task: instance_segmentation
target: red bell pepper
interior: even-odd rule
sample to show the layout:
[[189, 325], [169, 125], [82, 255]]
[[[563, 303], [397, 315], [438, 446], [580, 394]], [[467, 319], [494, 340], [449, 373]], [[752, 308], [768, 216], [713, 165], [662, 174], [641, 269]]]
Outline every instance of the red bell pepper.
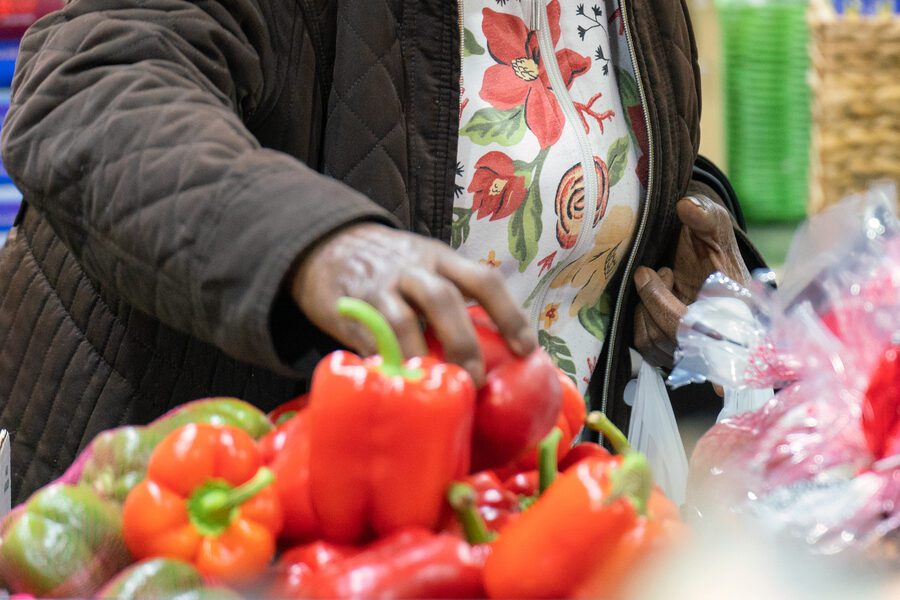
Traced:
[[[519, 516], [554, 479], [557, 472], [557, 462], [556, 453], [560, 432], [555, 429], [539, 444], [540, 469], [517, 474], [505, 482], [501, 482], [496, 473], [492, 471], [483, 471], [470, 476], [460, 483], [451, 487], [450, 504], [457, 510], [455, 525], [451, 525], [449, 529], [456, 532], [465, 529], [464, 525], [469, 521], [470, 529], [476, 528], [465, 499], [470, 494], [459, 490], [464, 489], [471, 490], [471, 509], [480, 514], [480, 519], [487, 531], [493, 533], [498, 533]], [[471, 531], [466, 535], [470, 542], [474, 542]]]
[[890, 457], [900, 455], [900, 424], [899, 422], [888, 437], [885, 446], [884, 457]]
[[478, 468], [487, 468], [499, 466], [515, 459], [534, 446], [551, 430], [558, 419], [562, 398], [562, 393], [555, 366], [549, 356], [540, 348], [528, 356], [505, 363], [486, 374], [486, 382], [478, 394], [473, 443], [473, 467]]
[[893, 347], [887, 350], [871, 378], [864, 398], [862, 416], [862, 427], [868, 447], [876, 459], [888, 456], [887, 449], [888, 443], [895, 431], [900, 431], [900, 348]]
[[178, 559], [194, 564], [203, 575], [234, 583], [246, 582], [264, 571], [273, 556], [282, 522], [280, 502], [272, 485], [273, 475], [263, 464], [254, 439], [240, 429], [192, 423], [175, 431], [161, 441], [150, 456], [146, 479], [130, 492], [123, 507], [123, 531], [126, 544], [136, 559], [159, 557]]
[[314, 540], [321, 535], [319, 521], [313, 507], [310, 480], [310, 430], [311, 416], [308, 410], [303, 409], [277, 427], [275, 431], [260, 440], [260, 448], [264, 462], [271, 468], [275, 478], [274, 487], [280, 500], [284, 515], [284, 523], [280, 539], [291, 544]]
[[518, 497], [520, 511], [530, 506], [552, 483], [559, 474], [557, 453], [562, 433], [559, 428], [555, 428], [538, 444], [538, 469], [523, 471], [511, 476], [504, 482], [504, 486]]
[[[563, 461], [571, 449], [574, 439], [578, 436], [585, 424], [586, 412], [586, 406], [585, 401], [578, 388], [569, 376], [557, 369], [557, 376], [562, 392], [562, 405], [557, 419], [556, 428], [560, 429], [561, 435], [557, 450], [557, 461]], [[533, 451], [528, 452], [510, 468], [500, 470], [501, 474], [509, 478], [513, 473], [537, 469], [539, 455], [539, 451], [536, 447]]]
[[[467, 311], [475, 330], [484, 365], [484, 372], [488, 373], [505, 363], [516, 360], [516, 356], [512, 351], [486, 311], [479, 305], [469, 306]], [[444, 355], [442, 346], [431, 329], [425, 331], [426, 342], [431, 355], [443, 359]]]
[[484, 564], [488, 550], [488, 546], [473, 546], [451, 534], [437, 534], [425, 529], [413, 528], [398, 531], [376, 542], [355, 556], [325, 566], [317, 572], [310, 575], [295, 597], [316, 599], [351, 598], [378, 598], [383, 600], [406, 598], [483, 598], [485, 594], [482, 576]]
[[310, 576], [321, 571], [324, 567], [343, 560], [360, 552], [357, 547], [337, 545], [320, 540], [290, 549], [281, 556], [275, 569], [275, 581], [267, 596], [275, 600], [280, 599], [301, 597]]
[[309, 407], [311, 420], [310, 449], [312, 458], [310, 477], [313, 505], [326, 539], [343, 543], [356, 543], [374, 535], [385, 535], [404, 528], [417, 526], [432, 529], [439, 525], [448, 484], [468, 474], [475, 392], [471, 378], [461, 367], [441, 362], [431, 356], [404, 361], [398, 340], [385, 319], [366, 302], [345, 298], [339, 300], [339, 314], [359, 321], [371, 330], [381, 355], [364, 360], [351, 353], [339, 350], [325, 358], [314, 371]]
[[586, 459], [561, 475], [521, 517], [509, 525], [496, 540], [485, 567], [485, 584], [491, 598], [568, 598], [602, 566], [609, 549], [614, 548], [638, 525], [639, 515], [645, 511], [652, 484], [646, 459], [640, 453], [624, 457], [623, 464], [611, 467], [604, 459]]
[[537, 495], [539, 491], [539, 473], [537, 469], [520, 472], [508, 478], [503, 484], [506, 489], [518, 496], [531, 497]]
[[591, 442], [584, 442], [575, 445], [566, 455], [564, 459], [559, 463], [559, 471], [566, 471], [579, 462], [587, 458], [607, 458], [611, 463], [618, 462], [615, 457], [607, 450], [602, 445]]
[[[485, 365], [486, 381], [478, 392], [473, 441], [472, 467], [477, 471], [502, 466], [516, 459], [539, 442], [557, 422], [562, 401], [562, 393], [557, 377], [557, 370], [549, 356], [542, 349], [538, 349], [528, 356], [520, 358], [514, 355], [485, 311], [479, 306], [472, 306], [468, 311], [477, 335]], [[432, 333], [427, 332], [428, 346], [434, 356], [443, 357], [442, 349]]]
[[[520, 500], [518, 495], [510, 490], [504, 485], [493, 471], [482, 471], [464, 478], [463, 483], [471, 487], [474, 497], [474, 506], [480, 514], [487, 529], [492, 532], [500, 532], [520, 511]], [[444, 528], [447, 531], [463, 535], [463, 526], [456, 514], [452, 515], [449, 524]]]
[[286, 421], [305, 408], [308, 404], [308, 394], [304, 394], [294, 399], [284, 403], [277, 407], [267, 415], [269, 419], [276, 427]]

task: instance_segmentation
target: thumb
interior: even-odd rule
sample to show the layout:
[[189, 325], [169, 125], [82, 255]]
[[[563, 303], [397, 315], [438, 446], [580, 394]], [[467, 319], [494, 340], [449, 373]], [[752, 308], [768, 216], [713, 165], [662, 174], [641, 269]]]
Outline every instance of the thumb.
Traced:
[[[675, 339], [680, 320], [688, 309], [673, 293], [671, 287], [671, 281], [667, 282], [655, 270], [645, 267], [640, 267], [635, 273], [634, 279], [637, 291], [647, 312], [652, 319], [670, 339]], [[668, 274], [664, 273], [669, 280]]]

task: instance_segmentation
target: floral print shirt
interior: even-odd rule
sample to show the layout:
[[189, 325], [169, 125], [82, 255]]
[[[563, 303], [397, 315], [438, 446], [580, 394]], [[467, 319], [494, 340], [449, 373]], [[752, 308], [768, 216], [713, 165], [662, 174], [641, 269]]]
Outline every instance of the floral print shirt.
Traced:
[[461, 0], [462, 67], [457, 182], [451, 242], [463, 255], [500, 270], [515, 296], [529, 312], [540, 341], [556, 362], [585, 392], [603, 345], [614, 301], [607, 284], [629, 254], [647, 179], [646, 126], [618, 0], [602, 0], [593, 3], [559, 0]]

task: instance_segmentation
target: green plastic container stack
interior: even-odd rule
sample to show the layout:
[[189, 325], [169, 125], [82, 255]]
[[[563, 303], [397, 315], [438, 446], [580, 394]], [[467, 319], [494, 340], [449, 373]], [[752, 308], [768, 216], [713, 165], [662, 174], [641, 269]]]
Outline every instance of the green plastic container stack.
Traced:
[[726, 132], [728, 171], [748, 219], [754, 222], [790, 222], [802, 219], [806, 215], [810, 135], [810, 102], [807, 75], [809, 65], [806, 17], [807, 0], [716, 0], [723, 38]]

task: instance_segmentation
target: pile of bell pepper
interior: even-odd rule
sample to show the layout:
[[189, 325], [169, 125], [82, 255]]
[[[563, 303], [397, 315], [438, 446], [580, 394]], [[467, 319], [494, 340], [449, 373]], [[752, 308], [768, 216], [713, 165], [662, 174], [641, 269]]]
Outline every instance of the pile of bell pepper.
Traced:
[[[577, 387], [540, 348], [527, 357], [514, 356], [483, 309], [469, 309], [486, 364], [486, 383], [478, 389], [464, 369], [444, 361], [438, 340], [428, 333], [430, 355], [406, 359], [389, 324], [374, 308], [359, 300], [341, 299], [337, 312], [369, 329], [378, 346], [378, 354], [365, 359], [343, 350], [325, 357], [314, 371], [310, 392], [267, 415], [236, 399], [212, 399], [191, 403], [149, 425], [112, 430], [97, 437], [63, 479], [39, 491], [0, 523], [0, 587], [39, 597], [154, 598], [260, 597], [277, 598], [477, 598], [616, 597], [652, 558], [664, 553], [686, 535], [676, 509], [653, 484], [646, 460], [601, 413], [588, 414]], [[574, 444], [584, 425], [601, 431], [617, 453], [593, 443]]]

